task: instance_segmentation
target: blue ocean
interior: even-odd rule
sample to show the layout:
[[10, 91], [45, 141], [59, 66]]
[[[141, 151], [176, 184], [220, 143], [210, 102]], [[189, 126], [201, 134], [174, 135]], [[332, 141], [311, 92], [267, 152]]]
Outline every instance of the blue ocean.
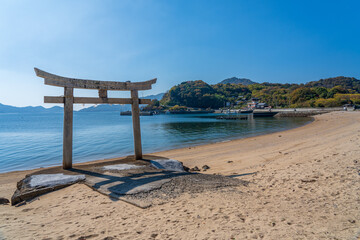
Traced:
[[[257, 118], [253, 120], [218, 120], [203, 114], [199, 115], [173, 115], [141, 116], [141, 127], [143, 154], [159, 151], [242, 138], [284, 130], [301, 126], [312, 120], [308, 118]], [[9, 114], [1, 113], [0, 118], [0, 172], [5, 172], [38, 168], [58, 165], [62, 165], [62, 139], [63, 113], [13, 113]], [[76, 163], [124, 156], [133, 154], [132, 116], [120, 116], [119, 112], [74, 112], [74, 119], [73, 162]]]

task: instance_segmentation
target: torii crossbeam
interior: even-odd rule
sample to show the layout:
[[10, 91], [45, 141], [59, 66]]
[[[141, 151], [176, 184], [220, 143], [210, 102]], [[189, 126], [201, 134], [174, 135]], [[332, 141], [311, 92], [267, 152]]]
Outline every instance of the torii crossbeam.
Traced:
[[[157, 78], [142, 82], [129, 82], [103, 81], [69, 78], [56, 75], [34, 68], [35, 72], [38, 77], [44, 78], [44, 84], [60, 87], [64, 87], [64, 96], [57, 97], [51, 96], [44, 96], [44, 103], [64, 103], [64, 116], [63, 139], [63, 168], [68, 169], [72, 168], [72, 155], [73, 133], [73, 104], [132, 104], [132, 114], [134, 141], [135, 159], [142, 159], [141, 133], [140, 130], [140, 113], [139, 104], [150, 104], [152, 99], [139, 99], [138, 94], [138, 90], [151, 90], [152, 84], [156, 84]], [[99, 98], [85, 97], [74, 97], [73, 88], [90, 89], [98, 90]], [[131, 98], [107, 98], [107, 90], [116, 91], [131, 91]]]

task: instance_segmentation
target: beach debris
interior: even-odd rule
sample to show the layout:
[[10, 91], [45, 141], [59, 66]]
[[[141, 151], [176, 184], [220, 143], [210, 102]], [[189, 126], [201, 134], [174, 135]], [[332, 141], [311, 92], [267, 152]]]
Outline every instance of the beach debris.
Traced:
[[40, 195], [60, 189], [85, 180], [85, 175], [65, 175], [62, 173], [57, 174], [45, 174], [31, 175], [22, 180], [17, 183], [17, 189], [14, 193], [11, 199], [11, 205], [19, 206], [18, 203], [25, 202], [30, 202], [29, 200], [33, 199]]
[[10, 203], [11, 202], [7, 199], [2, 197], [0, 197], [0, 205], [6, 205]]
[[27, 209], [23, 209], [22, 212], [28, 212], [34, 209], [32, 208], [25, 208]]
[[152, 235], [151, 233], [151, 238], [155, 238], [159, 235], [155, 233], [154, 233]]
[[110, 236], [106, 237], [102, 240], [115, 240], [115, 238]]
[[233, 161], [227, 161], [227, 163], [233, 163]]
[[200, 171], [200, 169], [196, 166], [192, 168], [191, 167], [190, 171]]
[[147, 167], [145, 166], [130, 164], [117, 164], [115, 165], [111, 165], [105, 166], [101, 169], [106, 170], [124, 170], [137, 169]]
[[311, 183], [316, 181], [316, 179], [312, 179], [311, 178], [307, 179], [301, 179], [301, 182], [306, 183]]
[[160, 159], [156, 160], [151, 160], [150, 162], [152, 166], [158, 169], [162, 169], [170, 171], [184, 172], [185, 171], [182, 163], [179, 161], [171, 159]]
[[98, 234], [92, 234], [90, 235], [85, 236], [81, 236], [76, 240], [87, 240], [91, 238], [97, 237], [100, 235]]
[[202, 167], [203, 171], [205, 171], [211, 168], [207, 165], [205, 165]]

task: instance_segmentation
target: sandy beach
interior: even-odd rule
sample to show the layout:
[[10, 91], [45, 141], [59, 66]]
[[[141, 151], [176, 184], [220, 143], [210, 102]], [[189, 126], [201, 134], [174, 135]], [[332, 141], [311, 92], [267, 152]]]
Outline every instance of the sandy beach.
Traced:
[[[0, 239], [185, 239], [360, 239], [360, 112], [334, 112], [316, 116], [312, 123], [295, 129], [261, 136], [213, 144], [153, 153], [155, 155], [181, 161], [188, 167], [201, 167], [206, 164], [210, 167], [204, 174], [218, 174], [249, 181], [249, 186], [240, 186], [234, 190], [223, 189], [195, 194], [184, 194], [163, 204], [142, 209], [121, 201], [114, 201], [82, 184], [78, 184], [41, 196], [36, 200], [19, 207], [0, 205]], [[16, 183], [34, 170], [0, 174], [0, 196], [10, 199], [16, 188]]]

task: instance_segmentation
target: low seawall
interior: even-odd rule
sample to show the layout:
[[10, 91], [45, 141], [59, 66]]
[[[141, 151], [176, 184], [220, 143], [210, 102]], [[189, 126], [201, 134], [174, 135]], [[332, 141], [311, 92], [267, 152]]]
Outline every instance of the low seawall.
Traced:
[[279, 113], [274, 116], [278, 117], [308, 117], [321, 114], [328, 113], [334, 111], [343, 111], [345, 110], [341, 107], [337, 107], [339, 108], [301, 108], [281, 109], [274, 109], [272, 110], [277, 112]]
[[276, 117], [308, 117], [321, 114], [327, 113], [330, 111], [295, 111], [293, 112], [279, 112], [279, 113], [274, 116]]

